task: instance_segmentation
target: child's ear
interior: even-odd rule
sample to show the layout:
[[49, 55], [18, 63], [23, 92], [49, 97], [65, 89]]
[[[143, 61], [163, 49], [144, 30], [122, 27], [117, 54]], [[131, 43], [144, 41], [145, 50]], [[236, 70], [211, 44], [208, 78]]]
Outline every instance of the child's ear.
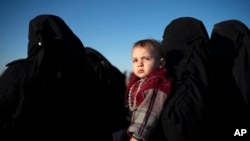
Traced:
[[161, 58], [160, 60], [160, 64], [159, 68], [165, 67], [166, 62], [164, 58]]

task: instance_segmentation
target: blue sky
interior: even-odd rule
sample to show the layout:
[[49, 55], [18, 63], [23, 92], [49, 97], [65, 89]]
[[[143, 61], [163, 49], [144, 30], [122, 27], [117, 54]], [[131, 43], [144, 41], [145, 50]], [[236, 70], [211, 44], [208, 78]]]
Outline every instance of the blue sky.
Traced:
[[130, 57], [131, 53], [131, 48], [134, 42], [141, 39], [148, 38], [154, 38], [161, 41], [165, 27], [174, 19], [187, 16], [197, 18], [203, 22], [210, 36], [214, 24], [224, 20], [235, 19], [239, 20], [250, 27], [250, 1], [244, 0], [69, 0], [13, 0], [1, 0], [0, 3], [0, 61], [0, 73], [6, 69], [5, 65], [11, 61], [27, 57], [28, 31], [28, 25], [30, 20], [40, 14], [53, 14], [61, 17], [72, 30], [80, 39], [85, 46], [94, 48], [104, 55], [109, 61], [121, 71], [131, 71], [132, 66]]

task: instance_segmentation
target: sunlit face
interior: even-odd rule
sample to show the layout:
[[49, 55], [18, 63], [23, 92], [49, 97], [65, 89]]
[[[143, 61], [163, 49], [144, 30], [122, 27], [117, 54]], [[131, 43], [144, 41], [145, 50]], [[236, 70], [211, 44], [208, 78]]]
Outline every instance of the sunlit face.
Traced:
[[147, 47], [135, 46], [132, 50], [132, 61], [133, 71], [136, 76], [140, 78], [145, 78], [150, 73], [154, 70], [160, 66], [160, 60], [158, 56], [156, 54], [152, 49]]

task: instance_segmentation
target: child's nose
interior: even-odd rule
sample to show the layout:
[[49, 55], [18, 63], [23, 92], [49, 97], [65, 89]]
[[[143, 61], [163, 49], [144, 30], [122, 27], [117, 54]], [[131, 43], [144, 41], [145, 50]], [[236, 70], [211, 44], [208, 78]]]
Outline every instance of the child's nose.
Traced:
[[142, 67], [143, 65], [143, 61], [141, 59], [138, 63], [138, 67]]

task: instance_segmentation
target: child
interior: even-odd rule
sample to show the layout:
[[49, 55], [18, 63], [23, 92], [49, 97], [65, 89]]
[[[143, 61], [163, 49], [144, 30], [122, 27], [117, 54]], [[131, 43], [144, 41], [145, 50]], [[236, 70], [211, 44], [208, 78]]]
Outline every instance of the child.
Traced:
[[161, 43], [153, 39], [144, 39], [146, 40], [141, 40], [135, 43], [132, 49], [132, 61], [133, 73], [130, 78], [127, 89], [126, 98], [127, 105], [131, 113], [130, 124], [127, 130], [127, 132], [130, 138], [130, 141], [136, 141], [140, 140], [147, 141], [153, 140], [155, 141], [159, 140], [160, 136], [158, 134], [160, 133], [159, 128], [157, 124], [161, 114], [164, 104], [169, 96], [170, 90], [170, 81], [167, 79], [166, 74], [167, 70], [165, 66], [165, 61], [163, 52], [161, 49]]

